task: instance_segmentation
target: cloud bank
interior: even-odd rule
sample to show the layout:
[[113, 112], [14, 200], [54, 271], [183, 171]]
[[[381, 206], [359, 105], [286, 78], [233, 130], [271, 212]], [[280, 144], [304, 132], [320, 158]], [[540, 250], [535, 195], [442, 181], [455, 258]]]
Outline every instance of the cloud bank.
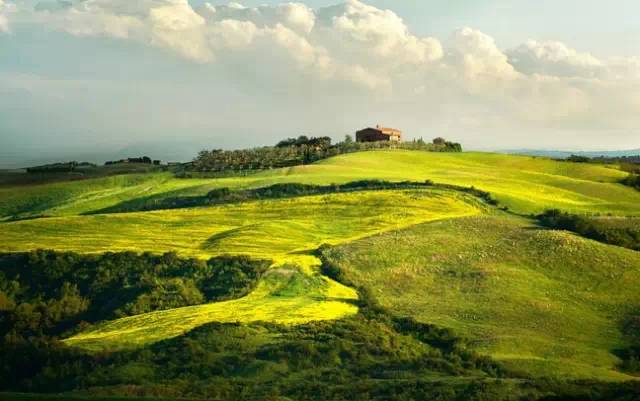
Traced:
[[458, 29], [447, 38], [421, 37], [412, 33], [401, 17], [389, 10], [382, 10], [357, 0], [317, 9], [298, 3], [250, 8], [238, 4], [193, 6], [186, 0], [48, 0], [22, 7], [10, 13], [6, 3], [0, 0], [0, 31], [8, 31], [10, 23], [33, 24], [78, 37], [90, 38], [105, 37], [149, 47], [216, 71], [212, 79], [250, 83], [255, 89], [274, 96], [285, 88], [289, 96], [341, 97], [346, 108], [354, 99], [396, 112], [399, 117], [428, 111], [433, 126], [443, 130], [492, 131], [518, 130], [528, 133], [552, 129], [568, 131], [593, 130], [617, 131], [619, 141], [640, 125], [640, 57], [600, 59], [591, 54], [573, 49], [561, 42], [532, 40], [505, 51], [486, 33], [470, 28]]

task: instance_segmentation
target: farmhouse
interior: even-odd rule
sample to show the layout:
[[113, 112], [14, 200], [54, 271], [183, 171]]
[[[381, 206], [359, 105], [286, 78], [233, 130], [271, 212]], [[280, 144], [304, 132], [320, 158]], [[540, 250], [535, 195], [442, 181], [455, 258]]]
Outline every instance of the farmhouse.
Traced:
[[395, 129], [391, 128], [386, 128], [379, 125], [375, 125], [377, 126], [374, 128], [369, 127], [356, 132], [356, 138], [357, 142], [370, 142], [381, 141], [400, 142], [402, 134], [400, 130]]

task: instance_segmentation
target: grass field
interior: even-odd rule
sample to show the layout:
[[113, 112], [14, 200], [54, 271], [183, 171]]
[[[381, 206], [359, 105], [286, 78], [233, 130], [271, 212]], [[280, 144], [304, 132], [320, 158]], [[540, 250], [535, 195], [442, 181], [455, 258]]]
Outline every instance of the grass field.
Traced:
[[434, 190], [408, 190], [404, 191], [380, 191], [325, 195], [286, 199], [260, 201], [214, 207], [146, 212], [33, 219], [0, 224], [0, 252], [15, 252], [36, 249], [49, 249], [87, 253], [127, 251], [176, 252], [180, 255], [206, 258], [222, 254], [243, 254], [264, 258], [273, 258], [279, 255], [312, 250], [324, 243], [336, 243], [348, 241], [384, 230], [391, 230], [430, 220], [481, 213], [482, 205], [475, 199], [452, 191]]
[[217, 179], [177, 179], [166, 173], [123, 176], [16, 188], [9, 186], [0, 187], [0, 218], [26, 218], [39, 215], [54, 216], [66, 216], [96, 211], [138, 198], [163, 198], [205, 194], [212, 189], [221, 187], [238, 188], [255, 188], [283, 182], [294, 182], [314, 184], [344, 183], [362, 179], [408, 180], [421, 181], [428, 179], [436, 182], [475, 187], [491, 192], [502, 203], [518, 213], [537, 213], [549, 208], [558, 208], [570, 212], [627, 215], [640, 215], [640, 192], [616, 183], [626, 177], [627, 173], [605, 166], [582, 163], [559, 162], [541, 158], [485, 153], [438, 153], [403, 151], [375, 151], [349, 154], [328, 159], [316, 164], [268, 171], [249, 176]]
[[444, 327], [449, 327], [472, 340], [475, 348], [496, 358], [515, 370], [542, 376], [581, 378], [594, 377], [614, 380], [631, 378], [615, 370], [618, 360], [610, 351], [626, 346], [619, 324], [629, 310], [640, 305], [640, 253], [583, 239], [570, 233], [536, 229], [527, 219], [496, 215], [464, 218], [423, 224], [400, 231], [383, 234], [341, 246], [331, 251], [330, 258], [345, 270], [350, 280], [371, 289], [378, 300], [394, 312]]
[[[553, 207], [576, 213], [640, 216], [640, 192], [617, 183], [627, 174], [605, 166], [563, 162], [520, 156], [479, 153], [436, 153], [401, 151], [378, 151], [342, 155], [313, 165], [268, 171], [249, 176], [214, 179], [178, 179], [167, 173], [136, 174], [42, 185], [0, 186], [0, 252], [17, 252], [42, 248], [87, 253], [128, 251], [175, 252], [182, 256], [205, 258], [225, 254], [245, 255], [273, 260], [272, 268], [255, 291], [243, 299], [149, 313], [95, 325], [67, 340], [69, 344], [96, 351], [133, 347], [171, 338], [210, 321], [241, 322], [267, 321], [288, 324], [340, 318], [357, 312], [355, 291], [318, 274], [318, 260], [309, 253], [325, 243], [339, 246], [332, 256], [346, 270], [354, 282], [372, 288], [375, 297], [395, 312], [449, 328], [473, 340], [475, 347], [519, 370], [544, 376], [617, 379], [630, 378], [614, 370], [618, 360], [610, 351], [626, 344], [618, 326], [627, 308], [640, 306], [640, 258], [639, 253], [582, 239], [569, 233], [534, 229], [529, 220], [492, 210], [474, 198], [455, 191], [437, 189], [357, 192], [257, 201], [223, 206], [130, 213], [82, 215], [136, 199], [203, 195], [215, 188], [256, 188], [284, 182], [316, 184], [344, 183], [364, 179], [431, 181], [485, 189], [515, 213], [536, 213]], [[608, 224], [627, 224], [631, 220], [609, 219]]]
[[192, 328], [211, 321], [232, 322], [268, 321], [289, 324], [296, 324], [314, 320], [334, 319], [357, 312], [357, 308], [345, 300], [358, 299], [355, 291], [318, 275], [318, 259], [307, 254], [324, 243], [337, 244], [388, 230], [393, 230], [436, 219], [466, 216], [480, 213], [487, 208], [474, 198], [445, 190], [407, 190], [403, 191], [379, 191], [338, 194], [253, 202], [217, 207], [136, 213], [34, 219], [0, 224], [1, 252], [25, 251], [40, 248], [87, 253], [114, 251], [149, 251], [158, 253], [175, 250], [180, 256], [209, 257], [224, 254], [241, 254], [274, 260], [274, 266], [268, 276], [251, 295], [239, 300], [149, 313], [104, 324], [70, 339], [68, 343], [92, 349], [111, 349], [149, 343], [179, 335]]

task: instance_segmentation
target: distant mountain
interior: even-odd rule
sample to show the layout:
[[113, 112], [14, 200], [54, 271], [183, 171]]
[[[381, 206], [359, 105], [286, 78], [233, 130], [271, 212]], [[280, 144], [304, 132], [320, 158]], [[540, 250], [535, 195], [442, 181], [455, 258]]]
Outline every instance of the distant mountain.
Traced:
[[575, 151], [553, 150], [518, 149], [514, 149], [512, 150], [499, 150], [498, 153], [515, 154], [546, 157], [560, 159], [565, 159], [573, 155], [589, 157], [609, 157], [640, 156], [640, 149], [623, 150], [613, 151]]

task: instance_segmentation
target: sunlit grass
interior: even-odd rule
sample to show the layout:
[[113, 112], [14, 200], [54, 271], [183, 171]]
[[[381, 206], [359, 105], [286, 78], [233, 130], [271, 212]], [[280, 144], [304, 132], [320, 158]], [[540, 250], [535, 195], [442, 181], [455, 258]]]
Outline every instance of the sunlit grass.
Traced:
[[41, 248], [88, 253], [112, 251], [149, 251], [159, 253], [175, 250], [179, 255], [204, 258], [225, 254], [239, 254], [274, 260], [274, 265], [254, 292], [240, 300], [154, 312], [101, 324], [68, 340], [67, 343], [94, 350], [114, 349], [145, 344], [177, 336], [207, 322], [243, 322], [266, 321], [287, 324], [299, 324], [314, 320], [335, 319], [356, 313], [357, 309], [349, 300], [357, 299], [357, 292], [318, 274], [319, 260], [308, 253], [324, 243], [338, 244], [382, 232], [438, 219], [468, 216], [481, 213], [487, 208], [474, 198], [451, 191], [431, 190], [376, 191], [323, 195], [277, 200], [260, 201], [214, 207], [137, 213], [45, 218], [0, 224], [0, 252], [24, 251]]
[[332, 259], [345, 269], [350, 280], [371, 289], [377, 300], [396, 313], [450, 328], [473, 341], [474, 348], [490, 355], [517, 371], [543, 376], [610, 379], [614, 380], [631, 378], [615, 370], [619, 361], [612, 351], [627, 345], [619, 327], [624, 315], [640, 304], [640, 253], [583, 239], [567, 232], [541, 230], [531, 226], [531, 221], [504, 215], [463, 218], [430, 223], [372, 237], [341, 246], [333, 251]]
[[207, 257], [223, 254], [243, 254], [259, 257], [268, 257], [314, 249], [324, 243], [335, 243], [347, 241], [383, 230], [395, 229], [421, 222], [442, 218], [463, 216], [478, 213], [481, 207], [479, 202], [451, 191], [429, 190], [431, 191], [409, 190], [405, 191], [379, 191], [323, 195], [288, 199], [260, 201], [214, 207], [133, 213], [47, 218], [0, 223], [0, 251], [11, 252], [38, 249], [50, 249], [88, 253], [127, 251], [176, 252], [182, 256]]
[[198, 326], [215, 321], [224, 323], [239, 322], [247, 323], [261, 321], [290, 325], [302, 324], [312, 321], [333, 320], [357, 313], [358, 309], [355, 305], [346, 301], [358, 299], [356, 291], [341, 285], [317, 273], [318, 261], [315, 257], [307, 256], [282, 261], [272, 267], [254, 292], [243, 298], [236, 300], [173, 309], [148, 313], [120, 319], [98, 325], [66, 340], [66, 344], [96, 351], [132, 348], [179, 336]]

